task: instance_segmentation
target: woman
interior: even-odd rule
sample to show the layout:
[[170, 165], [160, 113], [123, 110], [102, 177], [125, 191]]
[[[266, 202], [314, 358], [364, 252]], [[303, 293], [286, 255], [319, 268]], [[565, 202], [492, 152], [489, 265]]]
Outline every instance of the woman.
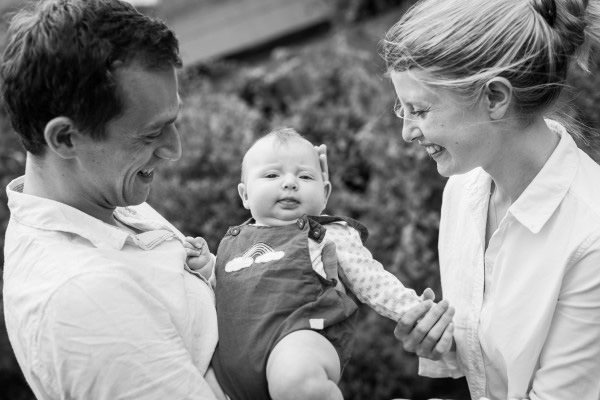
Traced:
[[[598, 0], [423, 0], [415, 5], [389, 31], [383, 43], [383, 52], [398, 99], [396, 112], [403, 121], [402, 135], [404, 140], [421, 144], [437, 164], [439, 174], [450, 177], [444, 192], [441, 216], [439, 249], [443, 296], [455, 307], [453, 350], [443, 355], [440, 360], [421, 360], [420, 373], [431, 377], [466, 376], [473, 399], [600, 399], [600, 179], [600, 167], [579, 149], [563, 125], [544, 118], [561, 93], [569, 68], [576, 62], [585, 69], [592, 47], [600, 41], [600, 6]], [[415, 308], [400, 323], [396, 332], [408, 349], [435, 359], [434, 347], [445, 331], [425, 307]]]

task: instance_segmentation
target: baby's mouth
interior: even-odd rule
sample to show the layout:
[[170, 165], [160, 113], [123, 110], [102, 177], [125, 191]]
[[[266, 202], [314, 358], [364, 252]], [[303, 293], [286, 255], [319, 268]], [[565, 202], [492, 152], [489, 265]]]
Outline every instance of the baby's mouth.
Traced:
[[278, 203], [285, 207], [291, 207], [296, 206], [301, 203], [297, 200], [293, 198], [286, 197], [278, 200]]

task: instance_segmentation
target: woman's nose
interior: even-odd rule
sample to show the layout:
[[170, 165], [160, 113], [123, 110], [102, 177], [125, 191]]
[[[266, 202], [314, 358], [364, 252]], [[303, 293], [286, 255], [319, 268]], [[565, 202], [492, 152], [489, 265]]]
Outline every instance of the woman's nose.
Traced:
[[422, 138], [423, 135], [421, 131], [412, 121], [408, 120], [403, 120], [402, 133], [403, 140], [407, 142], [411, 142], [420, 138]]

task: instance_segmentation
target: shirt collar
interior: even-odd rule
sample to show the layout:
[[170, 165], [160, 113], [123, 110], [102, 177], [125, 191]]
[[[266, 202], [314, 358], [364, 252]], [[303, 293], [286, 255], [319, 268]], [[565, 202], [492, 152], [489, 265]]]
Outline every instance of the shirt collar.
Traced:
[[[552, 120], [546, 120], [548, 127], [560, 136], [559, 143], [542, 168], [519, 197], [510, 207], [508, 211], [519, 222], [533, 233], [538, 233], [556, 210], [566, 195], [575, 177], [578, 167], [578, 149], [574, 141], [562, 125]], [[489, 196], [491, 177], [481, 169], [473, 175], [473, 179], [467, 185], [474, 206], [483, 204]]]
[[[128, 239], [136, 244], [147, 242], [144, 237], [146, 231], [139, 235], [133, 235], [119, 228], [106, 223], [66, 204], [49, 199], [23, 193], [24, 176], [15, 179], [8, 184], [6, 189], [11, 217], [23, 225], [42, 230], [63, 232], [78, 235], [92, 243], [95, 247], [102, 248], [121, 249]], [[169, 227], [157, 220], [145, 221], [139, 217], [133, 206], [115, 209], [114, 215], [121, 221], [142, 231], [158, 229], [174, 231]], [[173, 236], [180, 236], [176, 232]]]
[[567, 132], [564, 127], [557, 122], [550, 120], [546, 120], [548, 127], [560, 136], [559, 143], [545, 164], [533, 180], [508, 210], [513, 216], [533, 233], [538, 233], [554, 213], [568, 192], [577, 172], [579, 156], [578, 148], [571, 136]]

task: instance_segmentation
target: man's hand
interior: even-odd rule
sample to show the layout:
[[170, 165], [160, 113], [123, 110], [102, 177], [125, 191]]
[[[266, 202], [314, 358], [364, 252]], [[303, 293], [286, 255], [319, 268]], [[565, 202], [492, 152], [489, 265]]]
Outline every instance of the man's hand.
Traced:
[[440, 359], [442, 355], [446, 353], [452, 349], [454, 343], [453, 338], [453, 328], [452, 319], [455, 311], [445, 299], [436, 304], [433, 301], [435, 297], [432, 289], [426, 289], [423, 294], [423, 301], [409, 309], [399, 320], [394, 332], [395, 336], [401, 341], [405, 350], [415, 353], [420, 357], [428, 358], [434, 360]]
[[184, 245], [187, 255], [186, 263], [191, 270], [199, 273], [208, 280], [212, 273], [214, 266], [214, 259], [211, 255], [207, 244], [204, 238], [187, 236]]

